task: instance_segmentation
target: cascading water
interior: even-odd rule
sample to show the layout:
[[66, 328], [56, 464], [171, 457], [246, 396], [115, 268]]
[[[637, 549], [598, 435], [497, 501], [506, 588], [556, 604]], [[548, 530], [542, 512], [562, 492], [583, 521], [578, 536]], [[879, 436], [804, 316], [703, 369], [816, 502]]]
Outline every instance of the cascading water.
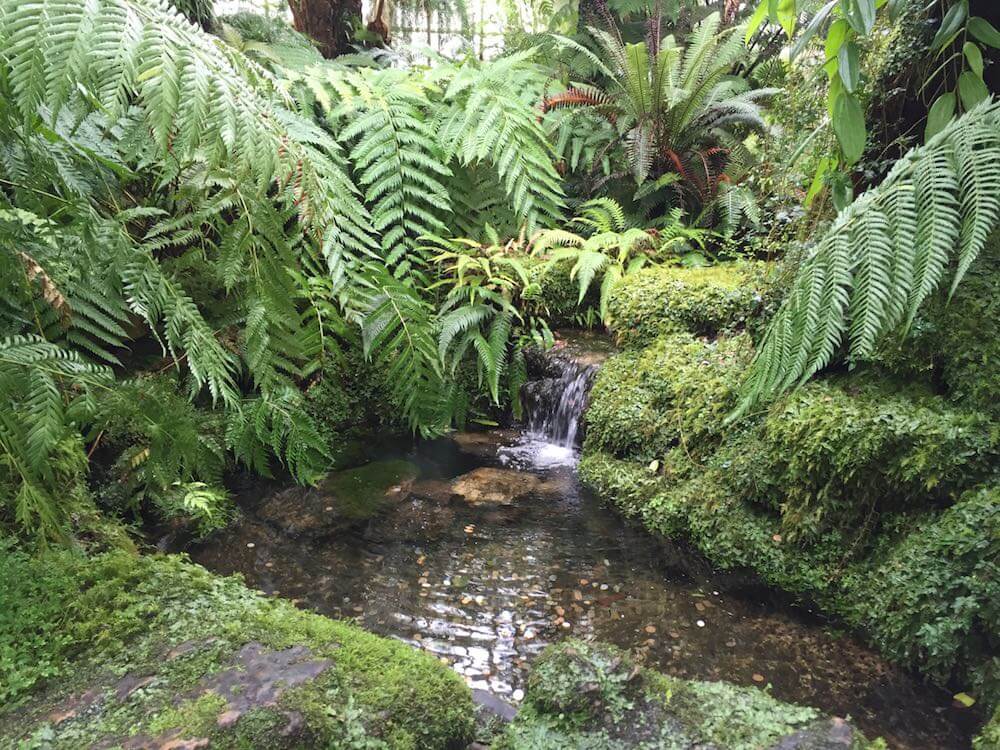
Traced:
[[551, 368], [559, 374], [528, 383], [523, 389], [528, 431], [534, 437], [565, 448], [575, 448], [582, 437], [580, 430], [582, 417], [587, 403], [589, 391], [597, 368], [593, 365], [560, 358], [551, 358]]
[[536, 377], [523, 386], [521, 395], [525, 414], [526, 429], [519, 443], [502, 450], [500, 457], [503, 462], [538, 468], [575, 465], [582, 439], [583, 417], [588, 400], [589, 392], [598, 368], [598, 361], [591, 356], [581, 356], [575, 351], [563, 348], [545, 353], [537, 353], [529, 360], [530, 370]]

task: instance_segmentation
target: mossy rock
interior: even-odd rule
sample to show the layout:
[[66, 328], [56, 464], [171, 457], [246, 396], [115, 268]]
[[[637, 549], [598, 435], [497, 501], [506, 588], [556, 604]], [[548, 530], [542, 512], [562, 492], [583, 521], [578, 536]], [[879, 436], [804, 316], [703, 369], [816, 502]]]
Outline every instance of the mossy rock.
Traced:
[[[763, 691], [721, 683], [706, 683], [675, 679], [636, 665], [627, 653], [610, 646], [571, 640], [547, 648], [534, 664], [523, 708], [494, 747], [500, 750], [544, 750], [569, 747], [608, 750], [639, 748], [681, 750], [709, 747], [743, 750], [774, 747], [785, 740], [796, 740], [794, 747], [807, 747], [810, 738], [817, 740], [816, 746], [860, 749], [874, 746], [844, 721], [824, 719], [817, 710], [780, 702]], [[834, 738], [838, 744], [818, 744]]]
[[[473, 710], [470, 693], [458, 676], [431, 657], [406, 646], [252, 592], [238, 578], [219, 578], [177, 556], [136, 556], [115, 552], [87, 558], [68, 552], [53, 553], [43, 560], [5, 549], [0, 551], [0, 589], [5, 605], [0, 620], [0, 683], [6, 691], [0, 713], [0, 747], [18, 746], [55, 748], [110, 747], [189, 741], [191, 747], [235, 748], [338, 747], [444, 748], [462, 746], [471, 737]], [[25, 641], [26, 635], [37, 632], [43, 637]]]
[[624, 346], [640, 346], [651, 342], [666, 333], [687, 332], [700, 336], [713, 337], [721, 332], [739, 330], [773, 306], [770, 277], [772, 270], [768, 264], [739, 262], [696, 268], [658, 266], [647, 268], [626, 277], [612, 291], [609, 302], [610, 328]]
[[746, 335], [728, 336], [707, 343], [688, 333], [675, 333], [659, 338], [647, 348], [627, 351], [610, 358], [599, 371], [589, 398], [589, 406], [585, 415], [588, 447], [647, 461], [661, 458], [674, 446], [682, 444], [691, 452], [704, 452], [716, 443], [722, 433], [725, 416], [735, 407], [737, 392], [753, 350]]
[[547, 261], [533, 257], [521, 258], [528, 269], [529, 285], [524, 296], [525, 302], [544, 316], [551, 327], [572, 325], [590, 327], [599, 324], [597, 284], [592, 285], [581, 302], [578, 281], [570, 277], [573, 261], [568, 260], [549, 265]]
[[580, 463], [580, 476], [592, 489], [654, 533], [691, 544], [721, 570], [747, 575], [814, 605], [860, 631], [890, 658], [924, 672], [941, 685], [960, 684], [989, 708], [1000, 702], [1000, 547], [1000, 485], [991, 484], [963, 493], [951, 507], [897, 516], [863, 545], [858, 545], [858, 531], [829, 531], [798, 544], [789, 543], [782, 535], [780, 513], [746, 500], [739, 474], [730, 471], [739, 453], [752, 463], [754, 455], [734, 447], [733, 452], [721, 451], [705, 464], [692, 465], [675, 449], [664, 463], [668, 473], [654, 472], [643, 463], [616, 459], [604, 453], [587, 453]]

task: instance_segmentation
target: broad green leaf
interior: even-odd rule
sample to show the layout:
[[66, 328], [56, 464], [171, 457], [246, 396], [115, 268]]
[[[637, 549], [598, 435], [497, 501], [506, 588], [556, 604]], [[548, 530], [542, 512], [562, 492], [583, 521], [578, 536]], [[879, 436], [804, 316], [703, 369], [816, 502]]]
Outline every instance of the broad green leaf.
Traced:
[[835, 208], [839, 211], [843, 210], [853, 202], [853, 187], [848, 176], [842, 172], [837, 171], [830, 174], [831, 195]]
[[931, 43], [931, 48], [935, 50], [944, 48], [954, 37], [961, 29], [968, 15], [968, 7], [967, 0], [961, 0], [963, 1], [951, 7], [945, 15], [940, 26]]
[[768, 2], [761, 0], [755, 11], [749, 20], [745, 36], [745, 42], [749, 43], [754, 35], [758, 30], [768, 15]]
[[841, 0], [841, 12], [854, 31], [861, 35], [867, 35], [875, 24], [876, 10], [875, 0]]
[[836, 58], [842, 45], [847, 38], [851, 28], [845, 19], [838, 19], [831, 24], [825, 42], [825, 55], [827, 60]]
[[966, 42], [963, 47], [963, 52], [971, 70], [982, 78], [984, 69], [982, 52], [977, 45], [971, 42]]
[[969, 110], [989, 96], [989, 92], [981, 76], [978, 75], [971, 71], [965, 71], [959, 76], [958, 83], [958, 89], [960, 98], [964, 109]]
[[790, 50], [790, 60], [794, 60], [802, 51], [819, 30], [837, 4], [837, 0], [831, 0], [815, 14], [793, 45]]
[[852, 164], [858, 161], [863, 153], [867, 137], [864, 114], [856, 97], [843, 91], [837, 98], [834, 104], [833, 126], [847, 163]]
[[838, 56], [839, 74], [846, 90], [852, 93], [854, 92], [858, 84], [860, 72], [859, 65], [859, 55], [857, 46], [852, 40], [841, 46]]
[[809, 208], [816, 196], [824, 186], [826, 173], [835, 165], [835, 161], [829, 157], [822, 158], [818, 165], [809, 189], [805, 198], [804, 203], [805, 207]]
[[954, 114], [956, 106], [956, 97], [954, 92], [947, 92], [937, 98], [931, 106], [928, 114], [925, 132], [925, 142], [943, 129], [952, 118]]
[[1000, 49], [1000, 32], [987, 20], [978, 16], [970, 18], [966, 28], [972, 37], [989, 46]]
[[796, 0], [779, 0], [777, 12], [777, 20], [790, 39], [793, 37], [797, 18]]

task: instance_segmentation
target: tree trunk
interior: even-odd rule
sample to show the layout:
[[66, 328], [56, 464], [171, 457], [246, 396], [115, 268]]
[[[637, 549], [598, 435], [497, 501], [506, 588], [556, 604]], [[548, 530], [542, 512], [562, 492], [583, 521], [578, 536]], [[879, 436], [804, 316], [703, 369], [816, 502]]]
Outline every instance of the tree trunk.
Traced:
[[349, 51], [354, 30], [361, 23], [362, 7], [362, 0], [287, 0], [292, 14], [294, 28], [314, 40], [324, 57], [331, 58]]

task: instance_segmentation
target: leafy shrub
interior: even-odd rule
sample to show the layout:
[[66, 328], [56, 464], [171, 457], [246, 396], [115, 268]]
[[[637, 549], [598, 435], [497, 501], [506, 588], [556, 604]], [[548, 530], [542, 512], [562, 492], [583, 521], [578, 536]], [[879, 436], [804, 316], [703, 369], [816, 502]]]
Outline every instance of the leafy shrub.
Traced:
[[579, 303], [579, 286], [570, 274], [574, 261], [567, 259], [552, 266], [539, 258], [528, 257], [523, 259], [528, 270], [529, 284], [523, 296], [526, 303], [544, 315], [552, 326], [577, 324], [589, 327], [600, 322], [597, 313], [598, 298], [597, 290], [593, 289]]
[[586, 414], [588, 448], [604, 450], [616, 455], [648, 460], [660, 458], [677, 444], [693, 453], [702, 453], [721, 436], [724, 417], [735, 404], [735, 393], [752, 350], [746, 335], [719, 338], [713, 342], [701, 341], [686, 332], [663, 336], [646, 349], [626, 351], [609, 359], [599, 373], [590, 395], [590, 405]]
[[665, 333], [685, 330], [698, 335], [713, 336], [721, 332], [743, 327], [751, 317], [759, 314], [768, 304], [768, 265], [761, 263], [733, 263], [699, 268], [659, 267], [644, 269], [626, 279], [612, 293], [609, 305], [613, 332], [621, 342], [629, 346], [646, 344]]

